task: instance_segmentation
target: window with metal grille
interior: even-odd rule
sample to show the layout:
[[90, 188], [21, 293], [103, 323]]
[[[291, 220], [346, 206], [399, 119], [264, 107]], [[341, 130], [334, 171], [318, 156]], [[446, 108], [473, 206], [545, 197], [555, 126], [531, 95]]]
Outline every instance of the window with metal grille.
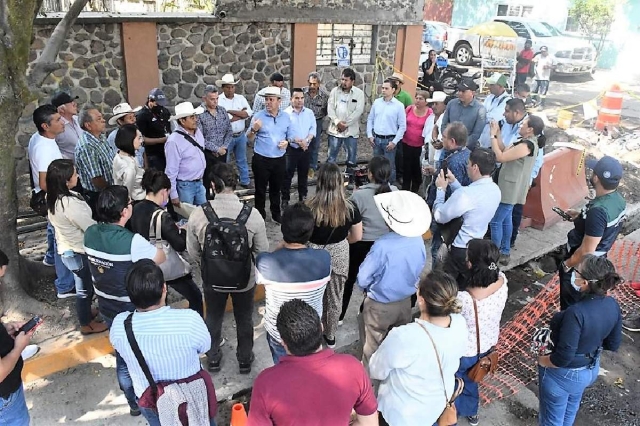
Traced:
[[497, 16], [527, 17], [531, 15], [533, 11], [533, 6], [518, 5], [502, 4], [497, 5]]
[[316, 65], [336, 65], [337, 63], [335, 48], [340, 45], [350, 46], [350, 60], [351, 64], [372, 64], [372, 60], [374, 32], [372, 25], [336, 24], [319, 24], [318, 29], [316, 59]]

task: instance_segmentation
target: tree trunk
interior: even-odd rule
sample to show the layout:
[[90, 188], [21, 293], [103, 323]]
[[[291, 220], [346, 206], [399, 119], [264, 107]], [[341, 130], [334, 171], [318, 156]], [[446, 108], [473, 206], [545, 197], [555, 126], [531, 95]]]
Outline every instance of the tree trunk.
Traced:
[[[26, 78], [30, 46], [33, 34], [33, 22], [39, 11], [43, 0], [0, 0], [0, 249], [6, 253], [9, 259], [8, 269], [0, 289], [0, 313], [47, 311], [26, 293], [31, 284], [49, 273], [41, 266], [22, 258], [19, 253], [16, 229], [17, 204], [16, 181], [16, 171], [14, 155], [15, 143], [15, 135], [18, 130], [18, 121], [26, 104], [33, 100]], [[55, 49], [48, 47], [47, 58], [56, 58], [60, 47], [73, 23], [88, 0], [76, 0], [72, 6], [73, 14], [69, 13], [56, 27], [54, 34], [57, 38]], [[50, 69], [49, 62], [44, 69]], [[42, 77], [42, 82], [48, 73]]]

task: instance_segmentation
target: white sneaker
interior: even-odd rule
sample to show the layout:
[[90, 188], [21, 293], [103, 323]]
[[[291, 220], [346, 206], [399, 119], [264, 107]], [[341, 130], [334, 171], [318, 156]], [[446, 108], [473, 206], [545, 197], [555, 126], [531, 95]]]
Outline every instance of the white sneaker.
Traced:
[[343, 320], [339, 320], [338, 322], [338, 326], [342, 326], [344, 322]]
[[30, 344], [25, 347], [21, 354], [23, 360], [26, 360], [32, 357], [38, 353], [40, 349], [39, 346], [34, 344]]
[[46, 257], [44, 258], [43, 258], [42, 262], [45, 266], [50, 267], [54, 267], [55, 265], [56, 264], [51, 264], [46, 261]]
[[220, 347], [224, 346], [226, 342], [226, 339], [223, 337], [222, 336], [220, 342], [219, 347]]

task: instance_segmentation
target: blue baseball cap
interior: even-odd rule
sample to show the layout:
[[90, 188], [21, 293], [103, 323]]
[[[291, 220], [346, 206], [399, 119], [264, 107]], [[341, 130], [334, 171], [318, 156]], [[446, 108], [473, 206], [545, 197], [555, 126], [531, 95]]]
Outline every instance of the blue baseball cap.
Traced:
[[593, 170], [593, 172], [601, 182], [609, 186], [618, 185], [623, 176], [623, 169], [621, 163], [616, 159], [610, 156], [605, 156], [598, 160], [592, 159], [586, 161], [587, 167]]
[[162, 90], [158, 88], [154, 88], [149, 92], [148, 99], [153, 100], [158, 104], [162, 106], [166, 106], [167, 102], [167, 100], [166, 96]]

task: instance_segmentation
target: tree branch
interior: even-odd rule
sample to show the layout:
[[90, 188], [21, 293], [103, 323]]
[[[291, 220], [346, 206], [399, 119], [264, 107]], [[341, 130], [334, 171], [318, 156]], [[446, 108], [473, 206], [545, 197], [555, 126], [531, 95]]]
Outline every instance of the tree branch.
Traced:
[[[34, 68], [27, 79], [31, 87], [40, 87], [49, 73], [59, 68], [59, 64], [56, 69], [56, 60], [61, 47], [80, 13], [89, 0], [75, 0], [66, 13], [64, 17], [56, 26], [39, 58], [35, 61]], [[39, 4], [42, 1], [38, 0]]]
[[13, 46], [13, 33], [9, 23], [9, 18], [8, 5], [6, 0], [0, 0], [0, 38], [3, 44], [10, 50]]

